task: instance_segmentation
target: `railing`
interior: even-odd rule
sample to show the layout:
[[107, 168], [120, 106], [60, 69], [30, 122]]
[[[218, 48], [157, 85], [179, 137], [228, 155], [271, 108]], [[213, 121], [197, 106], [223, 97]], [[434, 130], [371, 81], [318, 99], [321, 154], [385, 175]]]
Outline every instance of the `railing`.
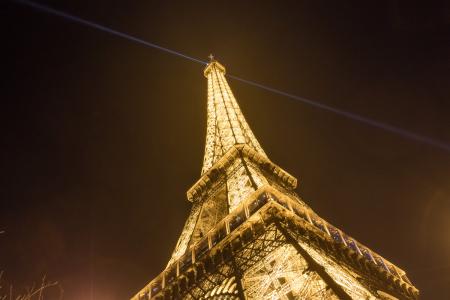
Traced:
[[132, 299], [149, 299], [160, 292], [167, 285], [173, 282], [177, 276], [185, 271], [197, 260], [202, 258], [205, 253], [216, 245], [226, 237], [231, 232], [237, 228], [260, 208], [269, 201], [269, 196], [265, 193], [263, 193], [256, 198], [249, 201], [246, 201], [240, 205], [221, 221], [203, 238], [194, 245], [189, 248], [183, 255], [164, 271], [149, 283], [138, 296]]
[[337, 228], [328, 223], [298, 201], [286, 196], [276, 196], [270, 192], [263, 191], [255, 198], [250, 198], [242, 203], [221, 221], [199, 241], [188, 249], [181, 257], [149, 283], [133, 300], [140, 300], [149, 299], [160, 292], [168, 285], [175, 281], [178, 276], [183, 273], [197, 260], [201, 259], [207, 252], [220, 242], [231, 232], [237, 228], [264, 205], [270, 201], [274, 201], [281, 205], [323, 232], [333, 239], [336, 243], [340, 243], [348, 247], [374, 264], [382, 267], [389, 273], [408, 283], [410, 283], [405, 274], [395, 266], [368, 248], [347, 235]]
[[296, 201], [287, 197], [274, 199], [279, 203], [299, 216], [332, 238], [335, 242], [340, 243], [351, 249], [374, 264], [382, 267], [389, 273], [399, 278], [408, 283], [410, 283], [404, 272], [391, 263], [386, 260], [376, 253], [332, 225], [327, 222], [311, 211]]

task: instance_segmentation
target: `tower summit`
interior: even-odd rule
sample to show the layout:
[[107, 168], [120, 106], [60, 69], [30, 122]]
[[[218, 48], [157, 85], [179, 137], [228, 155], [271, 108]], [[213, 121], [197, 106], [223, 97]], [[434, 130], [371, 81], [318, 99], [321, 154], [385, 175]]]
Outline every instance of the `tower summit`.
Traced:
[[292, 176], [270, 161], [249, 127], [225, 78], [226, 69], [210, 55], [210, 61], [204, 71], [207, 82], [207, 127], [205, 153], [200, 178], [187, 192], [188, 199], [192, 204], [192, 209], [165, 270], [134, 296], [131, 300], [156, 299], [212, 299], [216, 300], [253, 299], [417, 299], [418, 291], [410, 282], [404, 271], [318, 216], [295, 192], [297, 180]]

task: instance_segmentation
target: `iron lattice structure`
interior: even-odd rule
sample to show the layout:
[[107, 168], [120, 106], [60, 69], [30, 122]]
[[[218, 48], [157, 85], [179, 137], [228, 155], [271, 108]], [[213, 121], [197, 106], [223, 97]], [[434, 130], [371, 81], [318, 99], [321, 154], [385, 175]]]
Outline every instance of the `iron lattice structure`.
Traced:
[[201, 177], [187, 193], [188, 200], [192, 202], [192, 209], [170, 260], [165, 270], [134, 296], [131, 300], [158, 299], [268, 299], [417, 299], [419, 292], [410, 282], [404, 271], [318, 216], [295, 192], [297, 180], [289, 174], [269, 160], [247, 123], [225, 78], [225, 67], [212, 59], [203, 72], [208, 81], [207, 128], [205, 153]]

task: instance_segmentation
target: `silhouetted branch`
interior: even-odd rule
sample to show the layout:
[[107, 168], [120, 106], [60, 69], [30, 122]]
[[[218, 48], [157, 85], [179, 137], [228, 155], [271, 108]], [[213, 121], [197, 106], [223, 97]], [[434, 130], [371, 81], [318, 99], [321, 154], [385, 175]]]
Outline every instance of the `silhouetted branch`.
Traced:
[[47, 281], [46, 276], [43, 277], [41, 283], [37, 288], [34, 284], [23, 293], [20, 293], [15, 295], [13, 289], [13, 285], [10, 283], [8, 291], [5, 295], [5, 290], [2, 279], [3, 277], [3, 271], [0, 271], [0, 300], [45, 300], [45, 293], [55, 289], [59, 287], [59, 299], [61, 300], [63, 297], [63, 293], [64, 291], [60, 285], [57, 281], [52, 281], [54, 282]]

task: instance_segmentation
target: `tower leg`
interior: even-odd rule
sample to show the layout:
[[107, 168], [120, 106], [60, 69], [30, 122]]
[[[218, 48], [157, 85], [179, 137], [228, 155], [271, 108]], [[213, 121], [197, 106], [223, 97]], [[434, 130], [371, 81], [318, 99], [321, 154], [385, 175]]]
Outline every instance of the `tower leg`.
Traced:
[[284, 227], [277, 221], [275, 224], [277, 228], [285, 237], [287, 242], [291, 244], [298, 252], [299, 254], [303, 256], [308, 263], [310, 269], [316, 272], [333, 291], [340, 299], [347, 300], [352, 300], [352, 299], [339, 284], [336, 283], [330, 275], [326, 272], [324, 267], [317, 263], [309, 254], [306, 250], [302, 248], [300, 244], [296, 241]]

